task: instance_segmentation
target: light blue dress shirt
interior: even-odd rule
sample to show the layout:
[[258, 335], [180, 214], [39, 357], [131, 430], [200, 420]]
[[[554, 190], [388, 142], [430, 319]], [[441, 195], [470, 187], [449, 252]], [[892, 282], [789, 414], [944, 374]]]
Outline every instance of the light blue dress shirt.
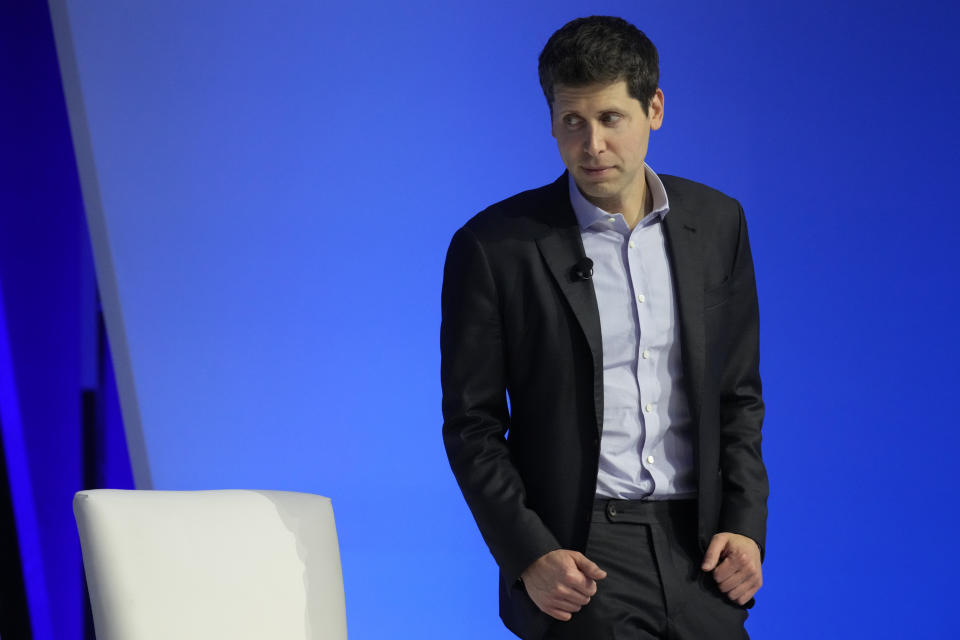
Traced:
[[593, 261], [593, 281], [600, 315], [603, 352], [604, 408], [600, 457], [596, 490], [597, 496], [627, 499], [672, 499], [696, 497], [696, 479], [693, 450], [694, 437], [683, 377], [679, 329], [672, 276], [662, 224], [670, 206], [661, 180], [648, 165], [644, 166], [646, 183], [652, 197], [653, 209], [631, 230], [621, 213], [609, 213], [586, 201], [571, 176], [569, 183], [570, 200], [580, 226], [586, 256]]

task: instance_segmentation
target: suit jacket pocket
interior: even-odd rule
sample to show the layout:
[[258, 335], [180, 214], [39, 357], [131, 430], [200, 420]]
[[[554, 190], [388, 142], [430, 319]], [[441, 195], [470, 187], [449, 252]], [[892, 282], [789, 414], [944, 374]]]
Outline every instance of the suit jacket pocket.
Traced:
[[731, 296], [733, 291], [732, 280], [727, 276], [720, 284], [704, 291], [704, 309], [708, 309], [719, 306], [726, 302]]

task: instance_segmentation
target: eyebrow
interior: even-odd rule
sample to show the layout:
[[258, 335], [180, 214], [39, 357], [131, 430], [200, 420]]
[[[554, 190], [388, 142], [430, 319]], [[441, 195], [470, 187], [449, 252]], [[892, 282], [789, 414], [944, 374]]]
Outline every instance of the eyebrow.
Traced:
[[[600, 109], [595, 112], [597, 115], [614, 112], [623, 114], [624, 110], [618, 107], [608, 106]], [[580, 111], [573, 109], [557, 109], [556, 112], [561, 116], [573, 114], [571, 115], [583, 116]]]

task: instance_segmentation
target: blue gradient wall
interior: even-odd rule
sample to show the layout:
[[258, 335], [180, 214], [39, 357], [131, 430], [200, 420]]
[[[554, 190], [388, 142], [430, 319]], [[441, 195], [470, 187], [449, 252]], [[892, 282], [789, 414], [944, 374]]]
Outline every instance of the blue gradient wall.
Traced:
[[948, 471], [958, 440], [950, 405], [958, 349], [953, 333], [957, 225], [950, 186], [957, 163], [957, 90], [942, 70], [956, 66], [957, 10], [935, 3], [773, 3], [649, 3], [627, 2], [457, 3], [131, 2], [52, 1], [73, 131], [138, 483], [163, 489], [247, 487], [312, 491], [333, 497], [340, 532], [352, 638], [507, 637], [495, 614], [495, 570], [447, 468], [439, 437], [439, 286], [445, 246], [457, 226], [492, 201], [553, 179], [562, 171], [536, 78], [536, 55], [554, 28], [584, 12], [620, 14], [643, 28], [660, 48], [666, 107], [665, 127], [653, 136], [648, 160], [655, 169], [709, 183], [739, 198], [747, 211], [759, 280], [768, 420], [765, 443], [772, 488], [766, 579], [748, 628], [758, 637], [903, 637], [942, 637], [950, 574], [944, 567], [956, 522]]

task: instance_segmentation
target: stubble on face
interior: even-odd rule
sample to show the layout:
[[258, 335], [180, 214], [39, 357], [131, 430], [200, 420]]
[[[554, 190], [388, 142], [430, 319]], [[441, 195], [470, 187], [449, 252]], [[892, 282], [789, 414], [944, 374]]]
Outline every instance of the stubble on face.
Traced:
[[614, 83], [577, 86], [557, 85], [554, 90], [554, 101], [552, 107], [552, 128], [562, 159], [584, 196], [595, 205], [611, 213], [620, 212], [633, 221], [642, 217], [646, 193], [644, 166], [650, 131], [661, 127], [663, 112], [663, 94], [659, 89], [646, 110], [640, 101], [629, 95], [626, 82], [621, 80]]

